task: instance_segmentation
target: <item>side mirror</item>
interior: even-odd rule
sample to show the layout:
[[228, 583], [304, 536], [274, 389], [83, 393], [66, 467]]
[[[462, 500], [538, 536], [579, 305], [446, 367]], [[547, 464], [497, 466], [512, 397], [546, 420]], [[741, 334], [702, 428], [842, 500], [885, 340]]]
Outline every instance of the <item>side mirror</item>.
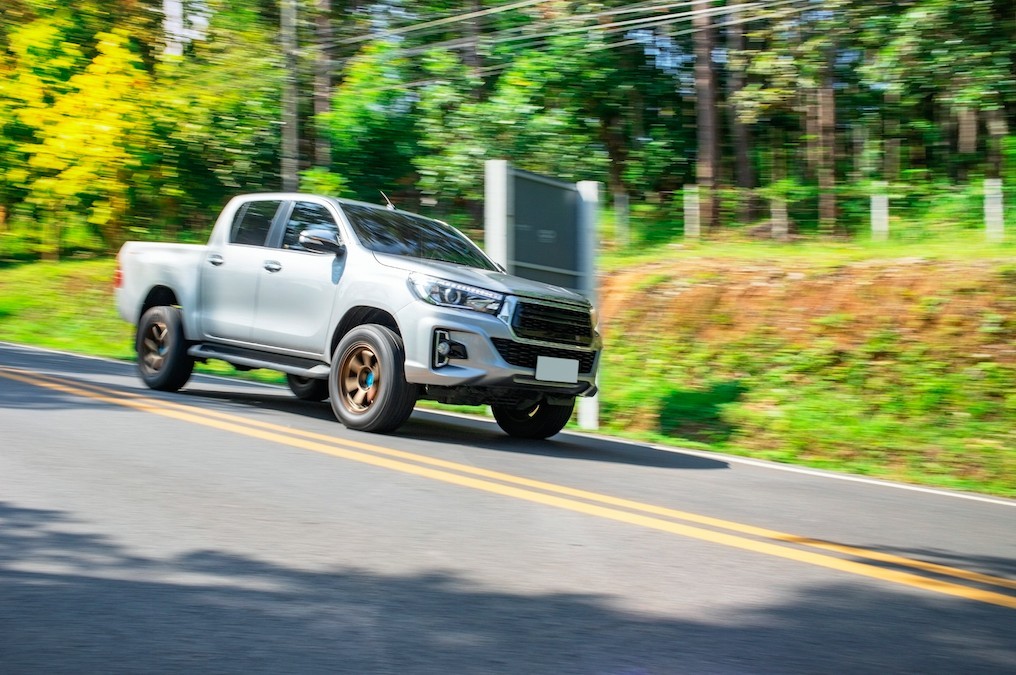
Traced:
[[322, 229], [309, 229], [301, 232], [299, 236], [299, 242], [305, 249], [316, 252], [323, 253], [332, 253], [336, 255], [342, 255], [345, 251], [345, 245], [338, 239], [338, 234], [330, 230]]

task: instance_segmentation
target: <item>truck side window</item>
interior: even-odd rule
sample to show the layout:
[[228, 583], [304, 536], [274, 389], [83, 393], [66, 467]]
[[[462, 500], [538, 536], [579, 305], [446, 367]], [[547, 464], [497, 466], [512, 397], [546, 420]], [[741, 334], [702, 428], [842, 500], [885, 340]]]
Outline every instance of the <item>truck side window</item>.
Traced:
[[292, 213], [286, 225], [281, 248], [296, 250], [304, 250], [299, 241], [300, 232], [310, 229], [322, 229], [337, 233], [338, 229], [334, 219], [330, 212], [323, 205], [307, 202], [297, 202], [294, 206]]
[[249, 245], [264, 246], [274, 218], [281, 202], [276, 200], [256, 201], [245, 204], [236, 214], [230, 233], [230, 243]]

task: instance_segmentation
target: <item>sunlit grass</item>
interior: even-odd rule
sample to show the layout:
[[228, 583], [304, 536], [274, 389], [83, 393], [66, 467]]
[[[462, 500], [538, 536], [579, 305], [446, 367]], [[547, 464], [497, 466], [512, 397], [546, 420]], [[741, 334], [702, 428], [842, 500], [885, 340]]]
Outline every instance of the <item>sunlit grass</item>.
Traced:
[[964, 261], [984, 259], [1003, 259], [1016, 257], [1016, 232], [1010, 232], [1008, 238], [998, 243], [988, 242], [982, 230], [953, 230], [939, 235], [908, 237], [903, 234], [890, 237], [887, 241], [874, 241], [862, 235], [846, 240], [813, 237], [787, 242], [751, 239], [741, 234], [728, 233], [713, 237], [689, 238], [650, 247], [632, 247], [622, 252], [606, 246], [599, 260], [600, 270], [607, 273], [621, 269], [704, 257], [726, 259], [734, 261], [792, 261], [807, 262], [808, 266], [819, 269], [868, 260], [912, 258], [945, 261]]
[[133, 329], [119, 318], [114, 307], [112, 279], [115, 263], [111, 258], [58, 263], [36, 263], [0, 267], [0, 340], [35, 345], [48, 348], [119, 359], [132, 358]]

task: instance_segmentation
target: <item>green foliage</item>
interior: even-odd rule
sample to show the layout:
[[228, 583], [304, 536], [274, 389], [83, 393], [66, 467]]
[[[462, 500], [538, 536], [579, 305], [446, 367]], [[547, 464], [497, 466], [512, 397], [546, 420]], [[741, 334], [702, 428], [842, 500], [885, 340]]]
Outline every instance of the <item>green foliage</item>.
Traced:
[[409, 64], [405, 58], [399, 56], [393, 44], [382, 42], [370, 42], [346, 64], [343, 80], [335, 90], [330, 112], [318, 117], [316, 122], [323, 124], [332, 143], [333, 167], [345, 180], [345, 189], [355, 196], [366, 201], [377, 201], [380, 191], [391, 194], [414, 182], [412, 158], [417, 154], [419, 131], [414, 118], [411, 99], [403, 88], [405, 72]]
[[300, 191], [339, 197], [347, 193], [347, 181], [340, 175], [318, 167], [300, 172]]
[[[413, 31], [437, 15], [450, 17], [463, 9], [453, 3], [406, 0], [395, 3], [332, 3], [328, 17], [314, 2], [301, 2], [296, 78], [304, 187], [376, 201], [381, 189], [400, 203], [434, 204], [439, 215], [470, 230], [481, 212], [483, 160], [501, 157], [524, 169], [572, 180], [600, 180], [610, 195], [625, 193], [631, 198], [631, 245], [652, 246], [679, 238], [683, 227], [682, 188], [695, 180], [696, 158], [692, 35], [685, 30], [635, 28], [613, 33], [604, 22], [643, 16], [637, 6], [613, 1], [590, 7], [559, 3], [515, 8], [469, 22], [455, 20]], [[158, 1], [122, 3], [82, 0], [66, 7], [49, 0], [11, 0], [0, 21], [0, 258], [19, 259], [115, 249], [124, 238], [200, 239], [220, 206], [234, 192], [279, 189], [281, 89], [285, 77], [277, 3], [221, 0], [182, 4], [189, 14], [210, 22], [185, 40], [182, 56], [169, 56]], [[721, 137], [720, 220], [730, 226], [768, 223], [767, 199], [786, 200], [794, 234], [810, 237], [820, 231], [818, 209], [835, 198], [837, 233], [868, 235], [871, 180], [891, 181], [891, 237], [928, 242], [945, 230], [982, 226], [981, 177], [999, 172], [1004, 181], [1007, 229], [1016, 228], [1016, 74], [1012, 58], [1011, 3], [1000, 1], [835, 2], [742, 11], [749, 31], [746, 50], [724, 50], [724, 30], [717, 29], [712, 66], [721, 88], [718, 106], [750, 125], [746, 155], [758, 179], [752, 187], [733, 188], [736, 138]], [[820, 189], [819, 91], [834, 95], [835, 158]], [[315, 58], [324, 51], [333, 61], [331, 111], [315, 118], [311, 107]], [[329, 166], [311, 166], [312, 135], [323, 131], [332, 152]], [[333, 34], [323, 46], [313, 29], [323, 17]], [[744, 89], [722, 88], [744, 77]]]
[[275, 43], [274, 28], [267, 26], [250, 10], [222, 5], [213, 16], [206, 40], [197, 42], [185, 58], [165, 57], [155, 70], [156, 83], [147, 102], [153, 134], [160, 142], [142, 149], [143, 169], [136, 177], [139, 184], [134, 225], [154, 236], [174, 236], [182, 228], [207, 228], [226, 198], [236, 192], [278, 189], [282, 186], [279, 177], [280, 135], [278, 123], [281, 114], [282, 60]]
[[482, 197], [483, 162], [488, 159], [507, 159], [517, 167], [570, 180], [604, 175], [606, 159], [575, 105], [565, 94], [564, 87], [587, 70], [572, 41], [562, 41], [547, 51], [533, 51], [520, 54], [500, 77], [487, 100], [477, 100], [475, 93], [480, 83], [472, 77], [467, 67], [448, 53], [429, 53], [424, 60], [425, 73], [436, 81], [421, 93], [419, 108], [422, 147], [429, 152], [414, 159], [419, 172], [421, 191], [438, 199], [481, 201]]

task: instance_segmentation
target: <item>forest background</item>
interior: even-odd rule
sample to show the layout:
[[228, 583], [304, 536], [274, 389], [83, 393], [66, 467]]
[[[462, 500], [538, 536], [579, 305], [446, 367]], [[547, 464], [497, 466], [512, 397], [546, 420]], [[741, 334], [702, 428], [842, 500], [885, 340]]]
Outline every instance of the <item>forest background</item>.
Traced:
[[[605, 185], [600, 265], [612, 276], [603, 289], [609, 350], [604, 361], [604, 417], [607, 427], [732, 451], [1016, 495], [1016, 353], [1016, 270], [1011, 239], [984, 244], [984, 179], [1001, 179], [1006, 228], [1016, 227], [1016, 6], [1007, 0], [867, 0], [513, 1], [193, 0], [6, 0], [0, 14], [0, 254], [9, 280], [23, 263], [110, 256], [126, 238], [203, 242], [220, 205], [237, 192], [300, 188], [377, 202], [382, 190], [402, 208], [441, 218], [482, 239], [483, 162], [505, 158], [522, 169]], [[888, 195], [892, 251], [870, 248], [871, 196]], [[8, 326], [31, 305], [0, 279], [0, 318]], [[681, 237], [692, 218], [700, 223], [702, 238], [693, 242]], [[663, 341], [651, 317], [676, 317]], [[696, 213], [686, 211], [687, 186], [697, 186]]]

